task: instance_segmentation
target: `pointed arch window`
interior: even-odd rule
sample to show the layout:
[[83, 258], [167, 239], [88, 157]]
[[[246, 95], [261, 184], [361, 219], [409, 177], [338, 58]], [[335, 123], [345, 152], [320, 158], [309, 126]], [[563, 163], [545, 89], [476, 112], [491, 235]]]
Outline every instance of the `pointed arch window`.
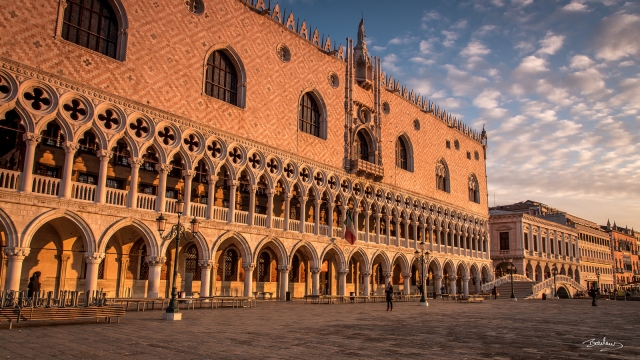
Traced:
[[369, 147], [368, 142], [366, 137], [361, 130], [357, 133], [356, 148], [356, 154], [358, 155], [359, 159], [370, 162], [369, 151]]
[[119, 27], [117, 15], [107, 0], [67, 0], [65, 8], [61, 33], [63, 39], [115, 59], [118, 54]]
[[320, 127], [321, 123], [321, 113], [316, 101], [310, 93], [305, 93], [301, 98], [300, 102], [299, 119], [299, 129], [304, 132], [317, 137], [321, 137]]
[[450, 178], [448, 168], [446, 162], [441, 158], [436, 165], [436, 181], [437, 189], [446, 192], [450, 193]]
[[395, 146], [396, 162], [396, 166], [401, 169], [413, 172], [413, 158], [411, 149], [408, 138], [404, 135], [397, 138]]
[[205, 93], [210, 96], [234, 105], [238, 106], [238, 75], [235, 67], [233, 63], [223, 51], [214, 51], [209, 57], [207, 61], [207, 68], [205, 82]]
[[185, 273], [193, 273], [193, 281], [201, 280], [201, 271], [200, 267], [198, 263], [198, 250], [196, 245], [192, 244], [187, 250], [185, 255]]
[[224, 261], [224, 281], [237, 281], [238, 277], [238, 267], [237, 269], [238, 261], [238, 256], [237, 252], [233, 249], [229, 249], [225, 252]]
[[479, 204], [480, 202], [480, 197], [478, 180], [474, 174], [469, 175], [468, 183], [468, 187], [469, 201], [472, 201]]

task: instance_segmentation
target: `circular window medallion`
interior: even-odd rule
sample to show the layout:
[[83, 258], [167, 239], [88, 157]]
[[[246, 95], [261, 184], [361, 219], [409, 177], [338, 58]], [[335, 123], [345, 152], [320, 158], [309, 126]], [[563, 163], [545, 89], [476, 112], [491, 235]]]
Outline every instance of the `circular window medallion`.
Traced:
[[279, 44], [276, 49], [276, 53], [279, 59], [283, 62], [289, 62], [291, 58], [291, 53], [289, 49], [286, 45], [282, 44]]
[[390, 112], [390, 106], [388, 102], [384, 102], [382, 106], [383, 113], [385, 114], [389, 114]]
[[333, 72], [330, 72], [328, 76], [328, 81], [331, 87], [336, 88], [338, 88], [340, 83], [339, 78], [337, 74]]
[[418, 119], [415, 119], [413, 123], [414, 127], [415, 130], [418, 131], [420, 130], [420, 123]]

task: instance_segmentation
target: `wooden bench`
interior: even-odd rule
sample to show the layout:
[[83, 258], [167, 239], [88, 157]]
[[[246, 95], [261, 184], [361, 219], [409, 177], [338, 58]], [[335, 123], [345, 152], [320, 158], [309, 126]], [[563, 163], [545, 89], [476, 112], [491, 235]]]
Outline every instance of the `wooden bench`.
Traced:
[[103, 306], [101, 307], [69, 307], [63, 308], [53, 307], [49, 308], [43, 307], [37, 308], [33, 307], [25, 308], [6, 308], [0, 309], [0, 322], [5, 321], [9, 322], [9, 329], [11, 329], [14, 322], [18, 323], [21, 321], [55, 321], [74, 320], [95, 318], [97, 323], [101, 318], [105, 318], [105, 322], [111, 323], [112, 318], [116, 318], [117, 323], [119, 323], [119, 317], [126, 315], [124, 306]]

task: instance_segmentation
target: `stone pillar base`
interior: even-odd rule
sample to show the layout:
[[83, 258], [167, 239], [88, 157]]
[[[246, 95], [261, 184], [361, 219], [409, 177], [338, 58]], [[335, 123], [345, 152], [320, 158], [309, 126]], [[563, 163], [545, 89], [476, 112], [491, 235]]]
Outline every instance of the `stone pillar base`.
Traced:
[[419, 302], [420, 307], [421, 306], [425, 306], [426, 307], [428, 306], [428, 302], [424, 301], [426, 302]]
[[180, 312], [176, 313], [164, 313], [163, 318], [163, 320], [173, 321], [177, 321], [182, 319], [182, 313]]

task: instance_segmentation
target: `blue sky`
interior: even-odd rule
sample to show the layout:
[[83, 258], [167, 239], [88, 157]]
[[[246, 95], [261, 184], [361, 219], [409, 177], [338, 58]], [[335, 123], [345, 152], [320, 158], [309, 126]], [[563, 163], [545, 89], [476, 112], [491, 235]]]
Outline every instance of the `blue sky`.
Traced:
[[384, 71], [477, 129], [485, 125], [489, 135], [487, 170], [491, 206], [510, 203], [529, 199], [539, 201], [602, 224], [609, 218], [620, 226], [640, 227], [640, 1], [596, 0], [560, 0], [390, 1], [286, 0], [280, 5], [321, 33], [343, 43], [346, 37], [355, 38], [360, 16], [364, 13], [367, 42], [371, 54], [382, 58]]

